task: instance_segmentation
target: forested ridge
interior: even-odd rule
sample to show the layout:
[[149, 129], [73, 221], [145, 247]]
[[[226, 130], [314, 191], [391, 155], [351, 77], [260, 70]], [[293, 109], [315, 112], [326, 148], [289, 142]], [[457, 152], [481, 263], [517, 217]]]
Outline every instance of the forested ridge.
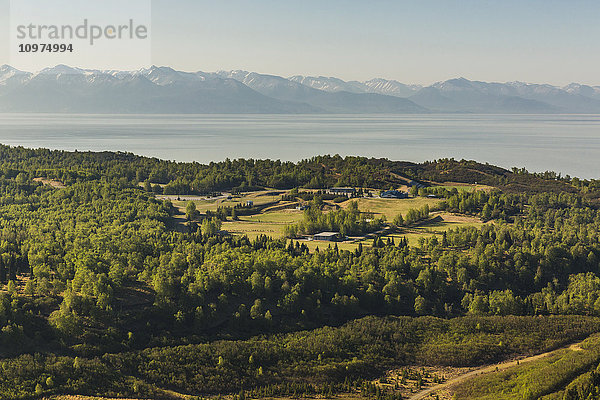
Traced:
[[209, 193], [222, 190], [245, 190], [263, 187], [282, 189], [291, 189], [295, 187], [324, 188], [335, 186], [345, 186], [379, 188], [387, 189], [410, 180], [422, 181], [479, 183], [498, 187], [510, 192], [577, 192], [577, 188], [585, 188], [591, 198], [600, 196], [600, 180], [584, 181], [551, 172], [532, 174], [521, 168], [506, 169], [473, 161], [445, 159], [419, 164], [414, 163], [362, 157], [318, 156], [295, 163], [276, 160], [239, 159], [207, 164], [193, 163], [181, 163], [137, 156], [129, 153], [118, 153], [68, 152], [43, 149], [30, 149], [0, 145], [0, 157], [3, 171], [11, 176], [22, 171], [61, 180], [67, 184], [83, 180], [104, 180], [126, 182], [146, 182], [165, 185], [165, 193]]
[[[597, 318], [600, 314], [600, 182], [515, 169], [511, 171], [469, 161], [444, 160], [419, 164], [353, 157], [323, 156], [295, 163], [264, 160], [229, 160], [208, 165], [169, 162], [121, 153], [88, 153], [0, 147], [0, 349], [4, 374], [0, 381], [2, 398], [34, 398], [57, 393], [102, 394], [164, 397], [163, 388], [196, 395], [257, 391], [340, 390], [390, 366], [414, 362], [442, 362], [448, 365], [471, 365], [520, 353], [544, 350], [600, 330]], [[227, 235], [210, 216], [191, 233], [172, 230], [173, 204], [155, 198], [156, 192], [182, 194], [259, 189], [327, 188], [335, 185], [386, 189], [410, 180], [422, 182], [424, 195], [433, 194], [441, 199], [439, 209], [479, 217], [491, 224], [449, 230], [441, 237], [423, 238], [417, 246], [376, 239], [374, 246], [348, 251], [333, 246], [311, 253], [291, 240]], [[373, 231], [381, 224], [353, 206], [336, 214], [343, 229]], [[294, 228], [310, 232], [329, 223], [325, 212], [312, 207], [305, 211], [309, 223]], [[486, 183], [494, 190], [467, 192], [437, 187], [434, 182]], [[67, 187], [54, 188], [33, 179], [57, 179]]]

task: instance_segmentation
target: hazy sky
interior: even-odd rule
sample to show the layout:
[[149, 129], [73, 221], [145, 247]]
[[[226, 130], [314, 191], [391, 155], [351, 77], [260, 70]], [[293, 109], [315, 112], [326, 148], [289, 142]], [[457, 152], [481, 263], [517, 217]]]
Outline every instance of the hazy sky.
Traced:
[[[462, 76], [471, 79], [490, 81], [522, 81], [558, 84], [576, 82], [599, 85], [600, 76], [600, 1], [508, 0], [489, 1], [479, 0], [418, 0], [412, 1], [362, 0], [252, 0], [152, 0], [152, 63], [190, 71], [228, 69], [241, 69], [287, 76], [298, 74], [335, 76], [348, 80], [363, 80], [380, 77], [411, 83], [427, 83]], [[0, 41], [0, 64], [8, 63], [8, 29], [4, 29]], [[8, 0], [0, 0], [0, 26], [8, 27]]]

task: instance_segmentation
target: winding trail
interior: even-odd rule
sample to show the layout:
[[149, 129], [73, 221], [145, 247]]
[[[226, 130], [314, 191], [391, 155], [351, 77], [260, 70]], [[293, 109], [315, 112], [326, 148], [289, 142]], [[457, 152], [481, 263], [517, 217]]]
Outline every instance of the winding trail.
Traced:
[[556, 352], [561, 350], [568, 349], [574, 351], [582, 351], [580, 344], [584, 341], [579, 341], [551, 351], [532, 356], [485, 366], [476, 369], [451, 379], [441, 384], [436, 385], [416, 393], [409, 397], [409, 400], [419, 400], [424, 398], [441, 390], [446, 389], [452, 386], [465, 381], [478, 375], [494, 372], [502, 371], [520, 364], [527, 363], [541, 359], [551, 355]]

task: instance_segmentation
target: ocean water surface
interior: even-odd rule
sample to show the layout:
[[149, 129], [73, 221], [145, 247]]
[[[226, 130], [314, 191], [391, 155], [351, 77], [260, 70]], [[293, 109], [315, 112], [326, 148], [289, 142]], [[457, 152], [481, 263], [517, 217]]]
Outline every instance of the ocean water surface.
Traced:
[[506, 167], [524, 167], [531, 171], [541, 172], [549, 170], [584, 178], [600, 178], [600, 115], [476, 115], [472, 114], [391, 115], [130, 115], [0, 114], [0, 143], [15, 146], [86, 151], [123, 151], [170, 160], [207, 162], [238, 158], [297, 160], [323, 154], [357, 155], [419, 162], [448, 157], [471, 159]]

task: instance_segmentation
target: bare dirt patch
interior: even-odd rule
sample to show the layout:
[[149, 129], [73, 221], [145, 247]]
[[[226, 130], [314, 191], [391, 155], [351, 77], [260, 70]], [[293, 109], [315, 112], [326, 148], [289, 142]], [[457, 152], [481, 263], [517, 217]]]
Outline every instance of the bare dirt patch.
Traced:
[[[410, 398], [416, 394], [428, 389], [430, 389], [474, 370], [474, 368], [465, 368], [426, 366], [410, 366], [388, 371], [384, 377], [372, 382], [390, 392], [400, 393], [403, 398]], [[436, 393], [443, 399], [440, 393]]]
[[34, 178], [33, 181], [42, 183], [43, 185], [50, 186], [57, 189], [63, 188], [67, 188], [66, 187], [61, 181], [38, 177], [39, 178]]
[[[25, 295], [25, 287], [27, 283], [31, 278], [29, 275], [23, 275], [19, 274], [14, 281], [15, 283], [16, 291], [18, 295]], [[8, 290], [8, 284], [4, 284], [0, 283], [0, 292], [7, 292]]]
[[439, 214], [443, 220], [444, 222], [451, 223], [481, 223], [481, 219], [479, 218], [465, 215], [453, 214], [443, 212]]

